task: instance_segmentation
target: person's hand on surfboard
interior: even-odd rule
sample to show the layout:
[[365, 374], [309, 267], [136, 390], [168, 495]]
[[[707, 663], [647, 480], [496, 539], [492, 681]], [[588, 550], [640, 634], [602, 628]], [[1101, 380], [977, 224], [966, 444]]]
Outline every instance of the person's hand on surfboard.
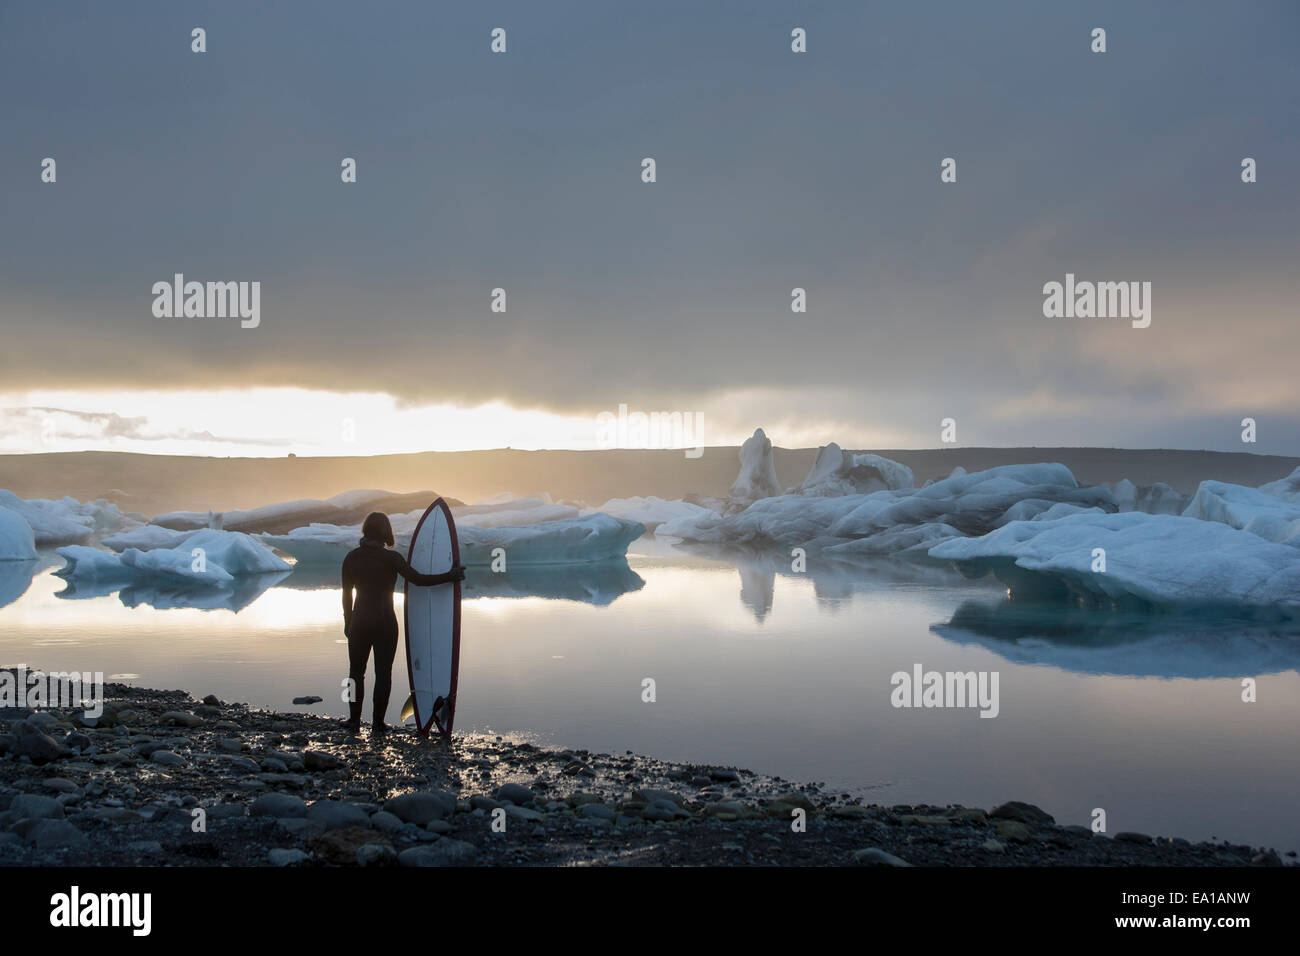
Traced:
[[446, 573], [447, 583], [459, 582], [464, 580], [465, 576], [465, 567], [460, 565], [455, 565]]

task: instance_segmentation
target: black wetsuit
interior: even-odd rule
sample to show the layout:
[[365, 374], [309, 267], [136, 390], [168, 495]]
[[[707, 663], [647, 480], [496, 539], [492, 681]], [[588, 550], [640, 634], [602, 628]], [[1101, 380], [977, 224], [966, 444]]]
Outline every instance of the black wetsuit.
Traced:
[[[398, 575], [415, 585], [426, 586], [444, 583], [447, 575], [428, 575], [415, 571], [401, 554], [372, 539], [362, 539], [360, 545], [345, 557], [342, 567], [343, 609], [349, 656], [349, 675], [354, 683], [355, 697], [350, 704], [350, 722], [360, 724], [364, 689], [364, 677], [368, 659], [373, 648], [376, 676], [373, 697], [373, 722], [378, 725], [383, 723], [391, 690], [391, 670], [398, 644], [398, 625], [393, 606], [394, 587]], [[353, 588], [357, 591], [354, 609]]]

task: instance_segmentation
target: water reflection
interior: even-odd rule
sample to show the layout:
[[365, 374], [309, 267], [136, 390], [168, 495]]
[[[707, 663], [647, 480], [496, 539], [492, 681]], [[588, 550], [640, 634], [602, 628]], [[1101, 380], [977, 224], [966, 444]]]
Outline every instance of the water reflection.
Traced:
[[1242, 677], [1300, 669], [1300, 622], [1266, 619], [1241, 613], [1112, 611], [1051, 602], [1008, 600], [996, 603], [972, 600], [962, 603], [947, 622], [932, 626], [932, 632], [957, 644], [979, 644], [1010, 661], [1020, 664], [1048, 665], [1079, 673], [1202, 679]]
[[85, 600], [103, 597], [117, 593], [122, 604], [129, 608], [145, 606], [161, 610], [188, 608], [207, 610], [228, 610], [236, 613], [250, 605], [266, 592], [289, 576], [290, 572], [279, 572], [240, 576], [227, 586], [217, 587], [194, 584], [158, 585], [124, 585], [120, 582], [68, 579], [65, 589], [55, 593], [55, 597], [65, 600]]

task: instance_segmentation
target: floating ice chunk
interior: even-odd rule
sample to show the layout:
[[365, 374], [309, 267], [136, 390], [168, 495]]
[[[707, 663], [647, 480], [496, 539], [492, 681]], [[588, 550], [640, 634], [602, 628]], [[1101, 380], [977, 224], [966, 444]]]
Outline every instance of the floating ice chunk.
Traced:
[[[1224, 524], [1187, 517], [1130, 512], [1115, 514], [1078, 514], [1053, 521], [1016, 521], [978, 538], [946, 540], [929, 550], [930, 557], [988, 569], [1021, 596], [1082, 597], [1093, 601], [1194, 606], [1235, 605], [1272, 608], [1290, 613], [1300, 612], [1300, 552]], [[1105, 571], [1094, 571], [1094, 549], [1104, 549]]]
[[1275, 497], [1281, 498], [1290, 502], [1300, 504], [1300, 467], [1298, 467], [1287, 477], [1259, 486], [1259, 490]]
[[961, 532], [945, 524], [932, 522], [918, 525], [901, 526], [880, 531], [868, 537], [830, 546], [825, 549], [830, 554], [840, 556], [863, 555], [917, 555], [927, 553], [930, 548], [942, 541], [955, 537], [962, 537]]
[[826, 497], [885, 490], [909, 489], [914, 487], [915, 479], [911, 469], [899, 463], [875, 454], [853, 454], [843, 450], [833, 441], [820, 449], [809, 473], [802, 483], [790, 492], [807, 496]]
[[740, 472], [730, 490], [730, 502], [727, 510], [734, 512], [742, 510], [755, 501], [782, 493], [775, 471], [772, 444], [761, 428], [757, 428], [751, 437], [744, 442], [739, 450]]
[[[579, 563], [625, 557], [628, 545], [645, 531], [643, 525], [602, 514], [595, 514], [511, 527], [458, 527], [461, 561], [465, 565], [489, 564], [493, 559], [492, 551], [497, 547], [505, 549], [507, 565]], [[294, 557], [300, 565], [340, 565], [347, 553], [359, 544], [360, 528], [316, 524], [282, 535], [258, 535], [261, 542]], [[399, 531], [395, 523], [396, 548], [404, 554], [408, 551], [412, 530]]]
[[1100, 486], [1110, 490], [1114, 498], [1119, 512], [1136, 511], [1152, 514], [1181, 514], [1187, 506], [1189, 498], [1166, 483], [1160, 482], [1144, 486], [1137, 486], [1126, 478], [1116, 482], [1110, 483]]
[[579, 509], [569, 505], [544, 503], [537, 499], [522, 499], [536, 504], [518, 508], [502, 507], [498, 510], [457, 513], [466, 509], [453, 509], [453, 515], [459, 528], [478, 527], [516, 527], [575, 517], [579, 515]]
[[493, 550], [504, 548], [508, 567], [516, 565], [582, 563], [625, 558], [628, 546], [646, 531], [642, 524], [603, 514], [596, 514], [520, 527], [467, 528], [459, 534], [462, 563], [466, 565], [490, 564], [493, 559]]
[[1188, 517], [1222, 523], [1258, 536], [1266, 540], [1300, 548], [1300, 505], [1258, 489], [1217, 481], [1202, 481], [1183, 515]]
[[427, 491], [405, 494], [397, 494], [380, 490], [358, 490], [341, 493], [328, 500], [306, 499], [276, 503], [252, 509], [221, 512], [173, 512], [156, 516], [151, 520], [151, 524], [174, 530], [192, 530], [214, 528], [249, 533], [282, 533], [314, 523], [329, 523], [343, 526], [361, 522], [369, 512], [402, 513], [417, 507], [422, 512], [438, 495]]
[[176, 548], [197, 531], [178, 531], [151, 524], [146, 524], [128, 531], [102, 538], [100, 543], [116, 552], [122, 552], [132, 548], [143, 551], [165, 548]]
[[101, 499], [85, 504], [69, 497], [58, 500], [39, 499], [23, 500], [7, 490], [0, 490], [0, 505], [20, 515], [32, 529], [36, 546], [45, 546], [83, 542], [95, 534], [115, 530], [128, 522], [116, 505]]
[[243, 533], [207, 529], [192, 534], [179, 547], [148, 550], [129, 549], [120, 554], [80, 545], [65, 546], [56, 552], [68, 563], [58, 573], [64, 577], [108, 583], [116, 582], [138, 584], [148, 583], [201, 585], [218, 587], [228, 585], [237, 576], [291, 570], [290, 566], [266, 547]]
[[1085, 507], [1113, 505], [1111, 494], [1104, 488], [1079, 488], [1068, 467], [1055, 463], [1005, 465], [969, 474], [954, 475], [913, 492], [879, 492], [869, 496], [856, 508], [830, 527], [828, 534], [848, 539], [863, 537], [901, 525], [918, 525], [937, 521], [952, 526], [965, 535], [980, 535], [993, 528], [1009, 508], [1026, 499], [1037, 499], [1052, 503], [1064, 501]]
[[[314, 523], [309, 526], [295, 529], [284, 535], [259, 534], [255, 536], [262, 543], [294, 558], [297, 566], [340, 565], [347, 554], [359, 545], [361, 535], [360, 526], [343, 527], [322, 523]], [[405, 541], [394, 520], [394, 531], [400, 551], [405, 554], [414, 525], [405, 533]]]
[[23, 561], [32, 560], [38, 557], [35, 546], [35, 536], [32, 528], [22, 515], [6, 507], [0, 507], [0, 561]]
[[681, 500], [666, 500], [654, 496], [611, 499], [599, 508], [584, 510], [583, 515], [603, 513], [626, 520], [639, 522], [649, 531], [654, 531], [663, 524], [683, 518], [697, 518], [717, 514], [705, 507]]

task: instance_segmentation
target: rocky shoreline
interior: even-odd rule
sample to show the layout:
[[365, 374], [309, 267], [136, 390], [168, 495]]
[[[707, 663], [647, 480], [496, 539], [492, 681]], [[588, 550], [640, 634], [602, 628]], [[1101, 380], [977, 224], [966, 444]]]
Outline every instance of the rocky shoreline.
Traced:
[[337, 721], [315, 715], [267, 712], [188, 694], [107, 684], [103, 716], [89, 719], [79, 710], [0, 710], [0, 866], [647, 865], [798, 866], [1252, 866], [1293, 864], [1295, 854], [1226, 843], [1198, 843], [1133, 833], [1099, 836], [1080, 826], [1061, 826], [1036, 806], [1014, 802], [993, 808], [863, 805], [857, 798], [732, 768], [667, 762], [641, 756], [544, 749], [495, 736], [463, 735], [449, 744], [396, 730], [381, 740], [347, 736]]

